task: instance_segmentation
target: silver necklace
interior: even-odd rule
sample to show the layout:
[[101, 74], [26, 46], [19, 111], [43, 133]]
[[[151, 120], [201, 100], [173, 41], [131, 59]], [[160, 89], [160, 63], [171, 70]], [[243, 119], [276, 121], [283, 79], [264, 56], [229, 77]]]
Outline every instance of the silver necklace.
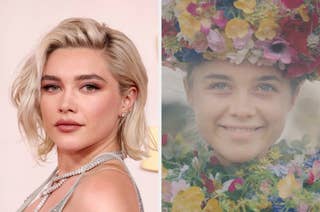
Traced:
[[[57, 171], [55, 175], [53, 177], [48, 184], [47, 188], [46, 188], [41, 192], [40, 197], [40, 201], [34, 210], [34, 212], [39, 212], [40, 210], [44, 205], [51, 194], [56, 190], [61, 187], [66, 180], [71, 177], [82, 174], [109, 160], [108, 158], [101, 157], [101, 158], [98, 156], [90, 162], [75, 170], [66, 173], [62, 175], [58, 176], [59, 171]], [[115, 154], [122, 158], [123, 155], [122, 152], [111, 152], [109, 153]]]

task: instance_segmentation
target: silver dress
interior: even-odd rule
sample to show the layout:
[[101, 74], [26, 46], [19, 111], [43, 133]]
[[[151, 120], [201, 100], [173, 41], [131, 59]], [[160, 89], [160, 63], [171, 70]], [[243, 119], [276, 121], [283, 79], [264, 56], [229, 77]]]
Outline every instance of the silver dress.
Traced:
[[[106, 159], [106, 161], [113, 160], [115, 159], [121, 162], [124, 166], [132, 182], [133, 183], [138, 197], [139, 205], [140, 212], [144, 212], [143, 204], [142, 202], [140, 193], [137, 186], [128, 169], [126, 165], [122, 159], [119, 155], [112, 153], [104, 153], [99, 156], [99, 159], [104, 158], [102, 159]], [[62, 212], [65, 206], [75, 190], [85, 173], [82, 173], [75, 182], [70, 189], [62, 199], [62, 200], [57, 203], [50, 211], [51, 212]], [[42, 184], [25, 200], [23, 204], [17, 211], [18, 212], [23, 212], [33, 201], [50, 181], [55, 174], [57, 169], [56, 168], [46, 181]]]

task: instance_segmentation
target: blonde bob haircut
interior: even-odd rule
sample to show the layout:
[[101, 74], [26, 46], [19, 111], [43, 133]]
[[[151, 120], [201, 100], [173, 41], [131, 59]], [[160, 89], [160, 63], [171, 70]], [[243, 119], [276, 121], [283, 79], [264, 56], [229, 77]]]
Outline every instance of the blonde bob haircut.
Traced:
[[37, 152], [38, 159], [45, 161], [49, 152], [53, 149], [54, 145], [53, 141], [48, 138], [42, 126], [42, 121], [39, 104], [42, 72], [48, 58], [53, 51], [60, 48], [87, 48], [101, 50], [112, 74], [119, 83], [119, 89], [122, 96], [130, 87], [136, 87], [137, 91], [137, 98], [132, 109], [125, 117], [120, 119], [118, 128], [117, 137], [124, 153], [134, 159], [140, 159], [145, 155], [154, 139], [153, 138], [147, 127], [144, 111], [147, 95], [147, 85], [148, 81], [145, 68], [138, 52], [132, 41], [125, 35], [121, 32], [113, 29], [92, 19], [84, 18], [71, 18], [63, 21], [45, 36], [41, 41], [38, 47], [26, 60], [13, 84], [11, 94], [12, 100], [18, 111], [18, 120], [20, 130], [30, 144]]

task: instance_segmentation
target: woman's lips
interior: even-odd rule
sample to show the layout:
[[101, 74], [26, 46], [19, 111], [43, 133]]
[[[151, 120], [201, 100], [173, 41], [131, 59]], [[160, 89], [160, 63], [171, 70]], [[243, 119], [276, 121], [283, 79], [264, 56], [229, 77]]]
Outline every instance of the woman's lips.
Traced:
[[263, 126], [239, 126], [223, 125], [219, 125], [227, 135], [229, 135], [232, 140], [243, 141], [248, 141], [252, 139], [258, 133], [263, 129]]
[[77, 130], [83, 126], [83, 125], [79, 123], [72, 120], [59, 120], [55, 125], [60, 132], [67, 133], [73, 132]]

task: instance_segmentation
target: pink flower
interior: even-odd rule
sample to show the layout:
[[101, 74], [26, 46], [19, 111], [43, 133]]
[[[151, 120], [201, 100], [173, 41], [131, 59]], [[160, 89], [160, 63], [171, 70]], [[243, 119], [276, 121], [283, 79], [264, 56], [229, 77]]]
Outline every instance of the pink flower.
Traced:
[[303, 0], [281, 0], [281, 1], [286, 7], [290, 9], [294, 9], [300, 6], [303, 2]]
[[233, 39], [233, 46], [237, 49], [243, 49], [246, 45], [247, 47], [247, 44], [250, 40], [253, 33], [253, 30], [249, 28], [247, 35], [242, 38], [237, 38]]
[[201, 19], [201, 25], [200, 32], [205, 33], [203, 34], [208, 35], [209, 31], [210, 31], [211, 27], [212, 24], [210, 19]]
[[261, 191], [266, 194], [269, 194], [271, 190], [270, 187], [270, 182], [266, 180], [265, 180], [261, 182], [260, 187], [260, 191]]
[[[187, 189], [189, 186], [185, 180], [180, 180], [177, 182], [172, 182], [171, 187], [171, 191], [172, 197], [175, 197], [179, 191]], [[172, 199], [171, 200], [172, 202]]]
[[163, 180], [162, 183], [162, 199], [167, 202], [170, 202], [173, 196], [171, 190], [171, 183], [167, 181]]
[[208, 42], [205, 34], [200, 32], [196, 34], [195, 39], [190, 46], [198, 52], [203, 52], [207, 50], [208, 46]]
[[311, 185], [312, 184], [319, 179], [320, 179], [320, 160], [315, 160], [317, 161], [314, 161], [313, 165], [309, 173], [309, 174], [308, 178], [307, 183]]
[[221, 52], [225, 51], [226, 46], [224, 37], [222, 36], [218, 30], [210, 30], [207, 36], [208, 44], [209, 47], [212, 51], [217, 52]]
[[257, 42], [257, 47], [261, 47], [264, 51], [263, 58], [276, 62], [276, 61], [280, 61], [285, 64], [289, 64], [291, 63], [293, 59], [297, 57], [297, 53], [295, 49], [291, 48], [287, 42], [281, 39], [276, 39], [275, 41], [269, 42], [265, 41]]
[[240, 184], [240, 186], [244, 184], [244, 180], [241, 178], [237, 178], [233, 180], [230, 185], [228, 189], [229, 192], [235, 192], [233, 191], [237, 190], [237, 188]]
[[187, 11], [194, 16], [198, 16], [199, 15], [197, 11], [198, 5], [192, 2], [187, 6]]
[[213, 3], [199, 3], [197, 4], [193, 2], [192, 2], [187, 6], [187, 10], [191, 15], [195, 16], [199, 16], [205, 11], [206, 11], [211, 8], [212, 4]]
[[224, 15], [224, 11], [222, 10], [218, 10], [212, 18], [212, 22], [220, 28], [224, 28], [226, 25], [228, 21], [228, 20]]
[[309, 206], [308, 205], [304, 203], [300, 203], [298, 207], [298, 212], [308, 212]]

